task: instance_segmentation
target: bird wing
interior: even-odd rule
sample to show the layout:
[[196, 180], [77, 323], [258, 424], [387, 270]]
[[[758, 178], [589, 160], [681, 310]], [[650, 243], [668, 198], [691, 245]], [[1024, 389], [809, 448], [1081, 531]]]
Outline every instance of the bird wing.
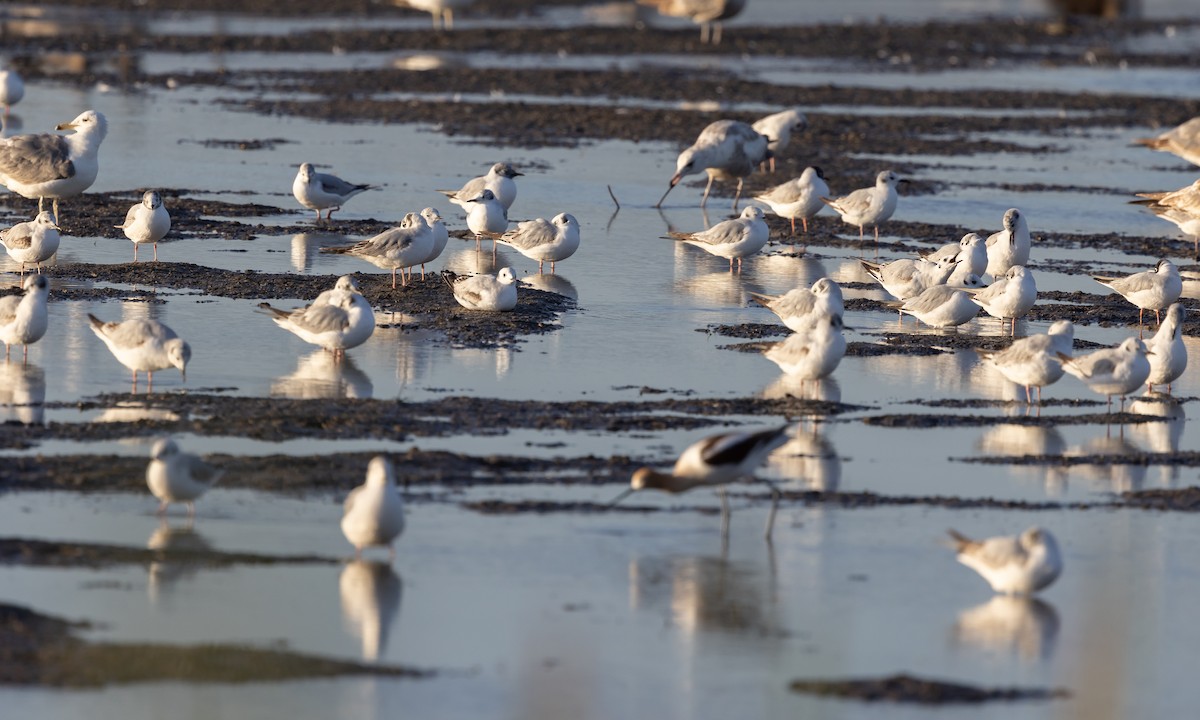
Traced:
[[9, 295], [0, 298], [0, 326], [6, 325], [12, 323], [16, 317], [18, 308], [22, 298], [20, 295]]
[[726, 433], [713, 436], [704, 440], [700, 450], [700, 457], [709, 465], [717, 466], [738, 464], [765, 446], [775, 444], [783, 439], [783, 434], [788, 428], [784, 427], [752, 433]]
[[203, 484], [210, 485], [215, 484], [220, 478], [224, 474], [223, 470], [212, 465], [197, 456], [191, 455], [186, 455], [188, 469], [193, 479]]
[[115, 227], [122, 228], [130, 227], [135, 223], [139, 208], [142, 207], [141, 202], [130, 207], [127, 212], [124, 222], [120, 225]]
[[33, 233], [29, 226], [29, 223], [21, 223], [13, 227], [0, 233], [0, 243], [6, 247], [13, 250], [30, 248], [32, 244]]
[[829, 205], [841, 214], [859, 214], [866, 211], [871, 205], [873, 196], [872, 192], [873, 188], [862, 188], [852, 192], [845, 196], [831, 200], [822, 198], [822, 201]]
[[1127, 294], [1154, 289], [1156, 285], [1156, 272], [1141, 272], [1123, 278], [1119, 278], [1107, 284], [1115, 290], [1117, 290], [1123, 294]]
[[16, 136], [0, 143], [0, 175], [28, 184], [44, 182], [69, 178], [75, 175], [74, 163], [69, 156], [69, 146], [65, 136], [44, 134], [33, 134]]
[[555, 227], [552, 223], [542, 218], [538, 218], [534, 220], [519, 223], [517, 228], [498, 238], [499, 242], [521, 249], [528, 249], [551, 244], [555, 241], [557, 234]]
[[176, 337], [175, 333], [166, 326], [154, 320], [142, 319], [134, 319], [122, 322], [102, 322], [94, 319], [93, 329], [103, 334], [117, 348], [135, 348], [151, 342], [162, 341]]
[[358, 486], [351, 490], [344, 502], [344, 516], [350, 513], [357, 498], [361, 493], [365, 486]]
[[321, 187], [325, 192], [343, 196], [360, 189], [367, 189], [367, 185], [354, 185], [332, 174], [318, 173], [314, 177], [320, 183]]
[[935, 285], [924, 290], [920, 294], [905, 301], [902, 307], [906, 312], [925, 313], [931, 312], [950, 300], [954, 293], [962, 291], [942, 285]]
[[1021, 545], [1018, 538], [1014, 537], [997, 537], [986, 539], [960, 552], [972, 557], [981, 564], [991, 568], [998, 569], [1014, 564], [1023, 565], [1029, 555]]
[[320, 333], [344, 330], [349, 324], [349, 315], [343, 308], [333, 305], [316, 305], [291, 313], [290, 320], [292, 324], [306, 331], [313, 333]]
[[689, 236], [684, 240], [710, 245], [719, 245], [740, 242], [746, 230], [745, 224], [737, 219], [721, 221], [707, 230]]

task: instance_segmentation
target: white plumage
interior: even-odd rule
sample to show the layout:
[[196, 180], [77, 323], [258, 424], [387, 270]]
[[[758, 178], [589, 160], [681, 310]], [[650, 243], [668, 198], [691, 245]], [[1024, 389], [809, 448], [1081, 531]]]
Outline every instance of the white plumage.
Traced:
[[1043, 589], [1055, 581], [1062, 571], [1063, 563], [1056, 540], [1050, 532], [1038, 527], [1031, 527], [1018, 536], [1000, 536], [977, 541], [966, 537], [953, 530], [949, 531], [958, 561], [980, 574], [996, 592], [1008, 595], [1030, 595]]
[[374, 546], [386, 546], [389, 550], [389, 556], [394, 558], [394, 541], [403, 531], [405, 524], [403, 502], [396, 488], [394, 467], [386, 457], [376, 455], [369, 463], [365, 482], [351, 491], [345, 501], [341, 529], [347, 540], [356, 548], [356, 557], [360, 557], [363, 549]]
[[161, 515], [166, 512], [169, 504], [181, 502], [187, 504], [189, 517], [195, 514], [194, 501], [206, 493], [223, 476], [223, 470], [214, 467], [195, 455], [182, 452], [174, 440], [164, 438], [157, 441], [152, 449], [150, 462], [146, 471], [146, 481], [151, 493], [161, 502], [156, 514]]
[[137, 262], [138, 245], [149, 243], [153, 245], [154, 258], [157, 262], [157, 243], [163, 239], [171, 228], [171, 219], [163, 204], [160, 194], [154, 191], [147, 191], [140, 202], [130, 207], [123, 224], [115, 226], [122, 231], [134, 244], [134, 262]]

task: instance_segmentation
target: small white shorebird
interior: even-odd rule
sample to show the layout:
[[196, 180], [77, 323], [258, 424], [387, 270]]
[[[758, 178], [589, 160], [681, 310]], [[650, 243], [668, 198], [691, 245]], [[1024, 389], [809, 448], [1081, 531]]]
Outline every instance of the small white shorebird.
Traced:
[[92, 330], [105, 344], [117, 360], [132, 371], [133, 385], [136, 391], [138, 371], [147, 372], [148, 390], [152, 390], [153, 372], [171, 367], [177, 367], [186, 382], [186, 367], [191, 357], [190, 346], [169, 327], [154, 319], [136, 318], [120, 322], [105, 322], [88, 313]]
[[920, 259], [903, 258], [886, 264], [859, 259], [860, 265], [871, 277], [882, 285], [885, 290], [899, 300], [905, 300], [918, 295], [926, 289], [935, 285], [944, 284], [957, 265], [951, 260], [943, 259], [933, 262]]
[[787, 375], [802, 381], [819, 380], [828, 376], [836, 369], [846, 352], [847, 344], [843, 333], [844, 327], [840, 313], [822, 316], [814, 322], [811, 328], [803, 332], [794, 333], [784, 340], [775, 344], [764, 353], [765, 357], [776, 364]]
[[833, 208], [845, 223], [860, 227], [860, 241], [865, 240], [865, 225], [873, 225], [877, 244], [879, 239], [879, 225], [892, 217], [898, 204], [897, 184], [903, 181], [892, 170], [885, 170], [878, 173], [875, 186], [856, 190], [844, 196], [834, 198], [820, 197], [821, 201]]
[[1121, 277], [1102, 276], [1096, 275], [1093, 279], [1111, 289], [1139, 308], [1139, 332], [1143, 324], [1143, 315], [1146, 310], [1154, 310], [1157, 323], [1161, 321], [1160, 311], [1177, 301], [1182, 293], [1182, 280], [1177, 268], [1168, 259], [1161, 259], [1153, 269]]
[[470, 6], [476, 0], [393, 0], [394, 4], [401, 6], [405, 6], [430, 13], [434, 29], [452, 30], [454, 11]]
[[1188, 359], [1186, 347], [1182, 339], [1182, 328], [1186, 313], [1182, 305], [1175, 303], [1167, 308], [1165, 316], [1156, 333], [1146, 344], [1148, 349], [1151, 371], [1146, 383], [1152, 392], [1155, 385], [1167, 385], [1167, 392], [1171, 392], [1171, 384], [1180, 377], [1186, 368]]
[[752, 206], [744, 209], [739, 218], [722, 221], [707, 230], [694, 233], [670, 232], [670, 238], [698, 247], [713, 255], [729, 259], [730, 272], [733, 272], [735, 259], [740, 273], [743, 258], [758, 252], [766, 245], [769, 239], [769, 228], [765, 222], [762, 209]]
[[1031, 387], [1037, 387], [1037, 400], [1040, 405], [1042, 387], [1058, 381], [1064, 373], [1062, 358], [1069, 358], [1073, 356], [1074, 327], [1070, 320], [1059, 320], [1050, 326], [1047, 334], [1040, 334], [1015, 340], [1009, 347], [996, 351], [975, 350], [979, 355], [1009, 380], [1024, 387], [1028, 404], [1032, 403]]
[[174, 440], [165, 437], [157, 441], [152, 448], [151, 459], [146, 471], [146, 481], [151, 492], [160, 502], [156, 515], [162, 516], [167, 510], [170, 503], [186, 503], [189, 517], [196, 515], [194, 501], [206, 493], [223, 475], [224, 471], [209, 464], [196, 455], [182, 452]]
[[[788, 425], [766, 431], [721, 433], [707, 437], [686, 448], [676, 461], [670, 473], [662, 473], [647, 467], [640, 468], [633, 473], [629, 488], [608, 504], [610, 508], [632, 493], [644, 489], [655, 489], [674, 494], [705, 486], [718, 486], [722, 504], [722, 535], [728, 534], [729, 509], [724, 486], [742, 478], [752, 478], [757, 469], [775, 449], [786, 443]], [[769, 483], [775, 499], [769, 516], [765, 534], [769, 538], [772, 531], [779, 490]]]
[[355, 558], [361, 558], [363, 549], [372, 546], [387, 546], [390, 560], [395, 558], [394, 542], [404, 529], [405, 524], [403, 502], [395, 484], [395, 472], [392, 464], [385, 456], [376, 456], [369, 461], [365, 483], [352, 489], [345, 501], [341, 529], [346, 538], [355, 548]]
[[1024, 266], [1028, 264], [1031, 247], [1031, 238], [1025, 216], [1017, 208], [1009, 208], [1003, 217], [1003, 229], [989, 236], [986, 241], [988, 262], [986, 272], [994, 278], [999, 278], [1007, 273], [1010, 267], [1017, 265]]
[[1023, 317], [1036, 305], [1037, 293], [1036, 282], [1032, 273], [1023, 266], [1015, 265], [1010, 268], [1005, 275], [988, 286], [981, 289], [966, 288], [965, 291], [971, 294], [973, 301], [981, 307], [991, 316], [1001, 320], [1003, 329], [1005, 322], [1011, 320], [1011, 334], [1015, 336], [1015, 326], [1018, 319]]
[[884, 302], [887, 306], [901, 313], [911, 315], [926, 324], [936, 328], [956, 327], [969, 321], [978, 315], [979, 306], [973, 302], [969, 294], [958, 287], [947, 285], [934, 285], [927, 288], [917, 295], [903, 300]]
[[806, 167], [800, 177], [776, 186], [760, 194], [755, 195], [753, 199], [769, 206], [774, 214], [790, 220], [793, 237], [796, 233], [795, 222], [797, 218], [801, 219], [804, 233], [808, 234], [808, 220], [816, 215], [824, 206], [821, 197], [829, 195], [829, 189], [821, 169], [816, 167]]
[[[753, 129], [768, 138], [769, 165], [771, 173], [775, 171], [775, 159], [790, 143], [792, 132], [801, 131], [807, 127], [807, 117], [798, 109], [789, 109], [761, 118], [752, 124]], [[827, 190], [821, 194], [829, 194]]]
[[55, 222], [61, 221], [58, 209], [59, 200], [81, 194], [93, 184], [98, 173], [98, 150], [107, 133], [107, 121], [101, 113], [89, 110], [82, 113], [72, 121], [58, 125], [55, 130], [74, 130], [73, 135], [29, 134], [0, 139], [0, 183], [11, 191], [29, 199], [39, 199], [39, 212], [44, 209], [44, 199], [51, 198]]
[[4, 118], [8, 117], [11, 107], [24, 98], [25, 86], [22, 78], [16, 70], [9, 69], [0, 71], [0, 103], [4, 109]]
[[18, 344], [23, 346], [23, 363], [28, 360], [28, 346], [42, 338], [48, 327], [47, 299], [49, 290], [49, 281], [40, 275], [32, 275], [23, 282], [24, 293], [20, 296], [12, 295], [0, 297], [0, 341], [6, 345], [5, 360], [8, 361], [11, 345]]
[[675, 17], [687, 18], [700, 25], [701, 34], [700, 39], [702, 44], [720, 44], [722, 37], [722, 21], [734, 17], [744, 9], [747, 0], [636, 0], [639, 4], [655, 7], [660, 14]]
[[667, 190], [654, 207], [660, 207], [670, 192], [685, 176], [702, 172], [707, 172], [708, 180], [700, 206], [705, 208], [714, 180], [737, 180], [738, 185], [732, 208], [736, 212], [745, 177], [749, 176], [768, 155], [768, 139], [743, 122], [730, 120], [718, 120], [704, 128], [693, 145], [684, 150], [677, 158], [677, 169], [671, 180]]
[[475, 235], [478, 250], [480, 243], [480, 239], [483, 235], [493, 238], [493, 254], [495, 250], [498, 237], [508, 229], [509, 221], [507, 215], [507, 210], [491, 189], [484, 189], [478, 196], [463, 205], [467, 210], [467, 220], [468, 229]]
[[444, 250], [448, 242], [449, 234], [444, 222], [438, 210], [431, 207], [426, 207], [420, 212], [420, 216], [431, 230], [433, 238], [433, 244], [429, 253], [421, 263], [422, 280], [425, 280], [425, 264], [436, 260]]
[[339, 210], [350, 198], [375, 187], [367, 184], [352, 184], [332, 174], [317, 172], [311, 163], [306, 162], [301, 164], [292, 186], [292, 192], [297, 201], [304, 207], [315, 211], [319, 222], [322, 218], [322, 210], [328, 210], [324, 219], [331, 220], [332, 211]]
[[964, 285], [970, 275], [981, 276], [985, 273], [988, 261], [986, 242], [982, 236], [974, 232], [965, 234], [958, 243], [949, 243], [932, 252], [920, 254], [923, 259], [935, 262], [942, 259], [947, 259], [958, 264], [945, 284], [953, 286]]
[[163, 239], [171, 228], [171, 219], [159, 193], [154, 191], [147, 191], [140, 202], [130, 207], [123, 224], [114, 226], [122, 231], [134, 244], [134, 262], [137, 262], [138, 245], [149, 243], [153, 245], [153, 259], [157, 262], [157, 243]]
[[510, 268], [506, 267], [500, 269], [495, 276], [484, 274], [468, 276], [460, 276], [446, 269], [442, 274], [444, 280], [451, 289], [455, 299], [462, 307], [471, 310], [494, 311], [510, 311], [516, 306], [517, 294], [515, 278]]
[[0, 242], [13, 260], [21, 264], [20, 275], [24, 275], [25, 265], [31, 263], [36, 265], [38, 274], [41, 273], [41, 263], [49, 259], [57, 252], [61, 240], [60, 229], [55, 221], [52, 212], [42, 211], [31, 221], [24, 222], [0, 232]]
[[995, 592], [1007, 595], [1032, 595], [1053, 583], [1061, 573], [1063, 564], [1057, 542], [1050, 532], [1039, 527], [1031, 527], [1018, 536], [1000, 536], [975, 541], [953, 530], [948, 531], [952, 540], [950, 544], [957, 554], [957, 560], [982, 576]]
[[1097, 350], [1081, 356], [1071, 357], [1059, 356], [1065, 371], [1080, 379], [1094, 391], [1107, 397], [1110, 413], [1112, 395], [1121, 395], [1121, 407], [1123, 411], [1125, 396], [1147, 382], [1151, 369], [1146, 346], [1140, 339], [1131, 337], [1116, 346]]
[[517, 227], [497, 239], [499, 243], [513, 247], [526, 257], [538, 261], [541, 274], [544, 262], [550, 262], [551, 274], [555, 272], [556, 262], [568, 258], [576, 252], [580, 243], [580, 225], [572, 214], [560, 213], [549, 221], [542, 218], [519, 223]]
[[369, 302], [358, 292], [358, 287], [351, 276], [342, 276], [333, 291], [324, 291], [313, 304], [289, 311], [278, 309], [266, 303], [261, 303], [257, 306], [270, 315], [276, 324], [308, 343], [316, 345], [332, 353], [336, 359], [344, 358], [346, 350], [363, 345], [375, 331], [375, 317]]
[[1195, 165], [1200, 165], [1200, 117], [1195, 117], [1170, 130], [1162, 133], [1152, 138], [1135, 139], [1133, 144], [1145, 146], [1157, 151], [1163, 151], [1171, 153]]
[[514, 178], [524, 174], [514, 169], [511, 164], [502, 162], [494, 164], [486, 175], [473, 178], [466, 183], [458, 190], [439, 190], [438, 192], [447, 196], [452, 203], [470, 211], [469, 204], [481, 195], [485, 189], [490, 190], [506, 211], [511, 209], [517, 195], [517, 188]]
[[770, 310], [793, 332], [803, 332], [811, 328], [818, 318], [828, 315], [842, 315], [844, 311], [844, 302], [840, 286], [831, 279], [822, 277], [816, 280], [810, 288], [798, 287], [781, 296], [773, 296], [749, 292], [751, 300]]
[[[347, 254], [366, 261], [382, 269], [390, 269], [392, 274], [392, 288], [396, 288], [396, 271], [419, 265], [427, 258], [434, 245], [434, 232], [421, 216], [416, 213], [409, 212], [405, 216], [400, 225], [350, 246], [320, 248], [322, 253]], [[406, 275], [402, 279], [402, 285], [407, 285], [408, 279]]]

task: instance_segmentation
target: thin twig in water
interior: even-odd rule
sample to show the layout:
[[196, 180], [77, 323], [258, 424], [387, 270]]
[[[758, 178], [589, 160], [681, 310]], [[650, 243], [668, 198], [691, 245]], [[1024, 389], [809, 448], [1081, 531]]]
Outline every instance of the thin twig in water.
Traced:
[[621, 206], [614, 193], [610, 185], [606, 185], [607, 189], [610, 196], [619, 211]]

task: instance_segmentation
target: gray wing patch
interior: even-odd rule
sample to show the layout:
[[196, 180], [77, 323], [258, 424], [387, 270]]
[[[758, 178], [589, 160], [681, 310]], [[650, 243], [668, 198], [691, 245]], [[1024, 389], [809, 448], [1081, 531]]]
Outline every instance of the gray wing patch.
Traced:
[[69, 149], [65, 136], [51, 135], [24, 135], [14, 137], [5, 142], [0, 143], [0, 173], [11, 179], [26, 183], [38, 183], [69, 178], [75, 176], [75, 167], [69, 156]]

